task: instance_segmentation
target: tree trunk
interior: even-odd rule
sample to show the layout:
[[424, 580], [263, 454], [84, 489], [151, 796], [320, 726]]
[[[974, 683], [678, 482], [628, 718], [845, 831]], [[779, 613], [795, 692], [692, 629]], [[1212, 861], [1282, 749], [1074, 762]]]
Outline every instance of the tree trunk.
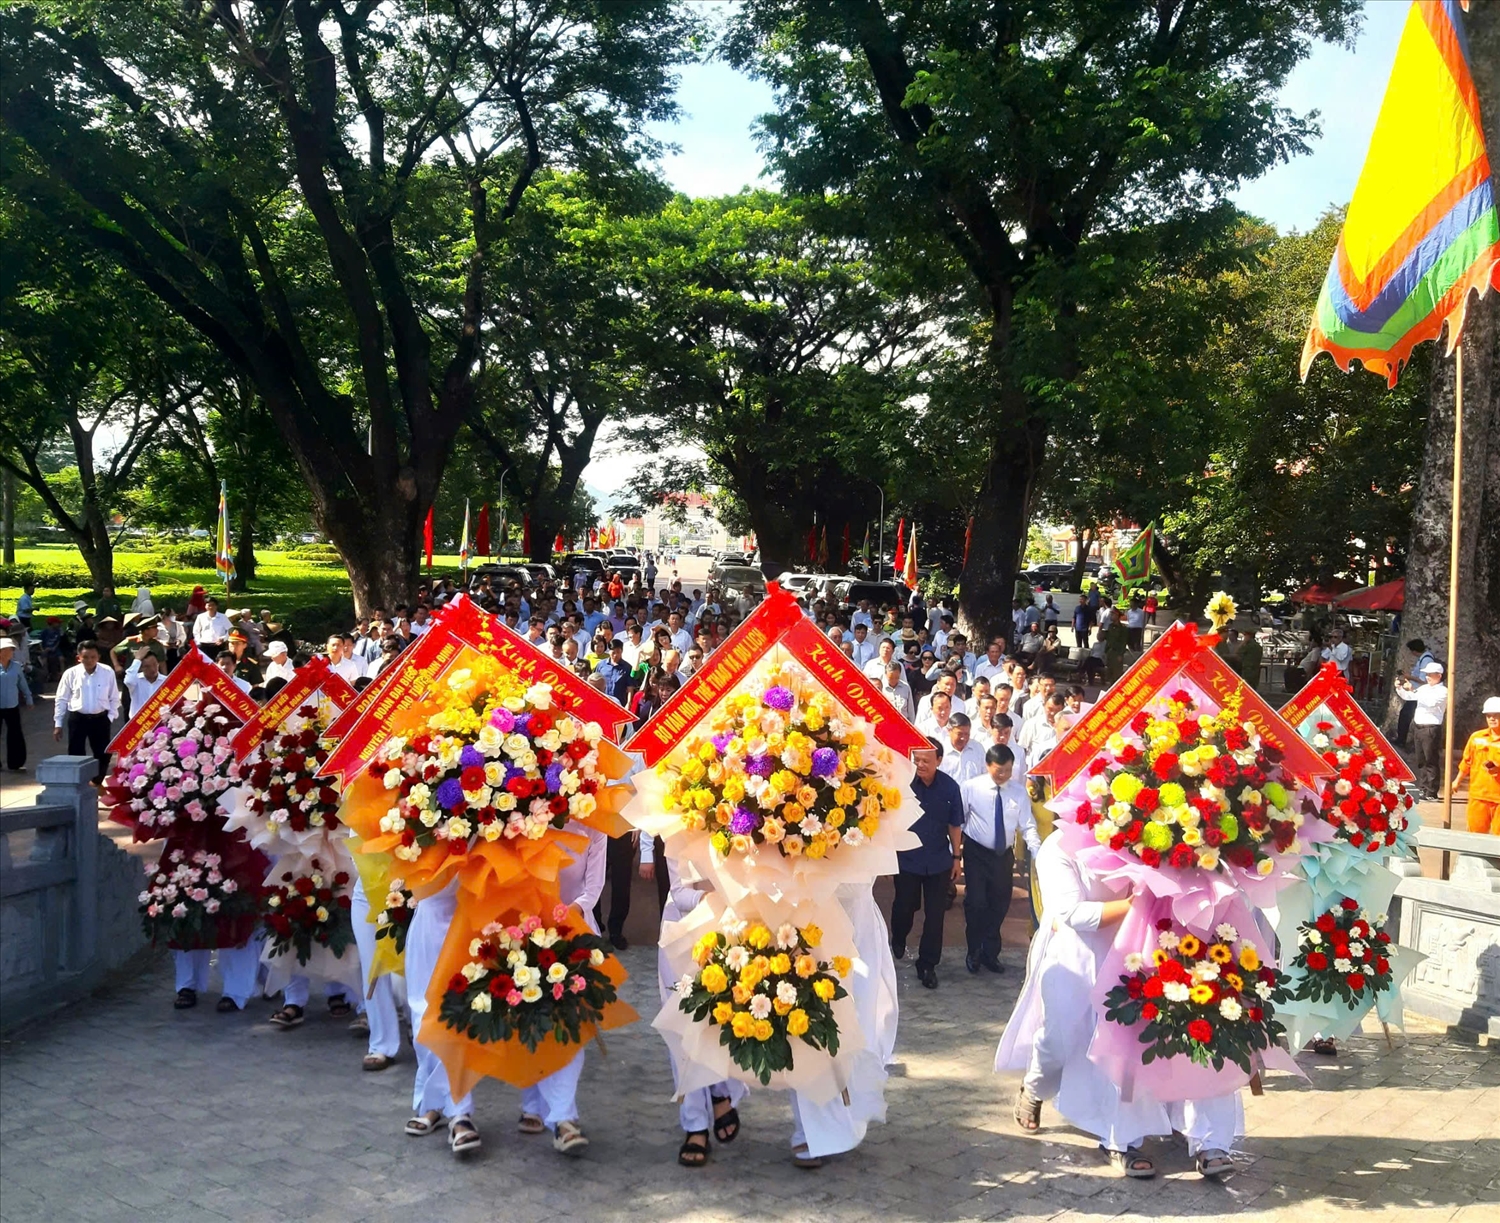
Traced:
[[233, 589], [242, 591], [256, 576], [256, 557], [254, 543], [257, 504], [255, 498], [246, 498], [240, 509], [238, 529], [239, 533], [235, 555], [236, 577]]
[[320, 489], [314, 486], [314, 514], [318, 523], [340, 555], [350, 579], [356, 615], [366, 615], [376, 607], [387, 609], [413, 601], [419, 577], [421, 528], [427, 503], [402, 495], [398, 489], [377, 506], [369, 507], [353, 496], [331, 501], [320, 499]]
[[113, 563], [113, 544], [108, 525], [91, 496], [87, 492], [84, 513], [84, 537], [77, 540], [80, 551], [88, 568], [96, 591], [114, 586]]
[[1093, 541], [1087, 535], [1087, 530], [1084, 526], [1075, 524], [1076, 550], [1076, 555], [1072, 577], [1072, 584], [1081, 591], [1088, 553]]
[[[1045, 432], [1039, 424], [1018, 423], [997, 428], [983, 482], [976, 501], [973, 533], [968, 563], [963, 570], [959, 598], [959, 622], [971, 642], [987, 642], [996, 637], [1009, 639], [1013, 626], [1010, 615], [1019, 563], [1025, 548], [1035, 475], [1045, 447]], [[1016, 416], [1002, 416], [1003, 421], [1015, 420]]]
[[[1455, 695], [1455, 745], [1462, 745], [1467, 735], [1483, 723], [1479, 710], [1485, 697], [1500, 693], [1500, 293], [1493, 291], [1482, 300], [1471, 299], [1462, 339], [1464, 372], [1463, 481], [1460, 494], [1458, 612], [1455, 673], [1448, 678]], [[1422, 639], [1438, 658], [1446, 662], [1450, 557], [1454, 423], [1454, 359], [1435, 354], [1423, 465], [1415, 501], [1401, 637]], [[1471, 67], [1482, 109], [1488, 148], [1500, 150], [1500, 13], [1495, 5], [1479, 5], [1460, 17], [1467, 29]], [[1391, 717], [1399, 702], [1392, 696]]]
[[0, 564], [15, 565], [15, 490], [14, 475], [7, 469], [0, 469]]

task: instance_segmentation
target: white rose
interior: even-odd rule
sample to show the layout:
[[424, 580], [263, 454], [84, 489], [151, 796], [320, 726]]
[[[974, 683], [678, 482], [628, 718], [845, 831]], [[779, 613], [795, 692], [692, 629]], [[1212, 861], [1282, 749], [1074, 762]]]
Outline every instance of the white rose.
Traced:
[[491, 997], [487, 991], [481, 991], [475, 995], [471, 1001], [471, 1009], [476, 1012], [487, 1013], [491, 1011], [492, 1007]]
[[383, 782], [384, 788], [389, 790], [398, 788], [402, 780], [403, 776], [399, 768], [391, 768], [384, 773]]
[[556, 983], [565, 979], [568, 971], [566, 965], [560, 961], [550, 966], [547, 972], [547, 981], [550, 983]]

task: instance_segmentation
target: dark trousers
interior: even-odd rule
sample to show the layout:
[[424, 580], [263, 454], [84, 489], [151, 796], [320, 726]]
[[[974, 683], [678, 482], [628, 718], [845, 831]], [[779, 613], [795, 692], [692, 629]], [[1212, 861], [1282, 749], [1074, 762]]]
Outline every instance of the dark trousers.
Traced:
[[656, 836], [653, 840], [654, 862], [654, 878], [656, 885], [658, 897], [659, 917], [665, 907], [670, 889], [669, 872], [667, 864], [663, 839]]
[[963, 859], [965, 886], [964, 906], [968, 955], [982, 962], [997, 957], [1001, 947], [1000, 928], [1011, 904], [1014, 870], [1014, 851], [1008, 845], [1000, 852], [984, 847], [966, 835], [963, 839]]
[[1408, 738], [1416, 708], [1416, 701], [1402, 701], [1398, 716], [1395, 737], [1395, 745], [1406, 748]]
[[627, 834], [609, 839], [606, 855], [606, 880], [608, 885], [609, 905], [607, 921], [601, 919], [603, 896], [596, 906], [596, 917], [605, 933], [610, 936], [620, 936], [629, 912], [635, 860], [635, 844], [633, 834]]
[[20, 705], [9, 709], [0, 709], [0, 726], [5, 727], [5, 754], [6, 766], [12, 769], [20, 769], [25, 765], [27, 758], [26, 746], [20, 719]]
[[1080, 628], [1075, 626], [1074, 630], [1077, 647], [1087, 649], [1089, 642], [1089, 630], [1087, 626]]
[[916, 964], [919, 971], [936, 967], [940, 960], [943, 942], [944, 917], [948, 901], [948, 885], [952, 871], [945, 870], [930, 874], [923, 874], [901, 871], [894, 878], [895, 895], [892, 908], [890, 932], [893, 948], [905, 948], [916, 910], [920, 907], [923, 913], [923, 926]]
[[85, 714], [70, 711], [66, 720], [68, 755], [93, 754], [99, 762], [98, 780], [102, 781], [108, 770], [109, 763], [110, 721], [108, 714]]
[[1416, 725], [1412, 729], [1415, 739], [1416, 762], [1414, 771], [1418, 785], [1431, 794], [1436, 794], [1441, 781], [1441, 760], [1445, 737], [1443, 725]]

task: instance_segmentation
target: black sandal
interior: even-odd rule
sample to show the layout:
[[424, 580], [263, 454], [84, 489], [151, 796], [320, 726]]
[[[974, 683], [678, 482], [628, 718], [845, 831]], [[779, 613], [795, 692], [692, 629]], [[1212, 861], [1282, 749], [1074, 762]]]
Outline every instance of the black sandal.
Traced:
[[[722, 1144], [728, 1144], [736, 1138], [740, 1130], [740, 1120], [736, 1107], [731, 1107], [721, 1115], [715, 1112], [713, 1136]], [[711, 1097], [712, 1104], [730, 1103], [730, 1097]]]
[[174, 1003], [174, 1009], [189, 1009], [195, 1007], [198, 1001], [196, 991], [190, 988], [178, 989]]
[[343, 995], [333, 995], [328, 1000], [328, 1008], [331, 1015], [340, 1018], [350, 1015], [353, 1011], [353, 1007]]
[[[708, 1130], [687, 1132], [677, 1155], [679, 1164], [685, 1167], [702, 1168], [708, 1160], [710, 1148]], [[693, 1140], [702, 1139], [701, 1143]]]
[[304, 1021], [304, 1008], [293, 1004], [286, 1004], [269, 1017], [268, 1022], [277, 1028], [288, 1029], [301, 1025]]
[[1327, 1056], [1337, 1056], [1337, 1050], [1336, 1041], [1331, 1038], [1317, 1038], [1309, 1043], [1308, 1049], [1315, 1054]]
[[216, 1005], [216, 1011], [221, 1013], [238, 1012], [243, 1008], [231, 998], [226, 995], [221, 997]]

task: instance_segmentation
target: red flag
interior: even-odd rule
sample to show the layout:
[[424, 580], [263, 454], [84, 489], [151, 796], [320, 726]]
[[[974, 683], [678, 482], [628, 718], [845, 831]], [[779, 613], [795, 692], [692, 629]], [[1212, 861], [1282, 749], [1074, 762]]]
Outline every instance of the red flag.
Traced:
[[810, 564], [816, 561], [817, 551], [817, 531], [816, 524], [810, 527], [807, 543], [807, 558]]
[[488, 558], [491, 553], [491, 546], [489, 512], [488, 504], [486, 502], [481, 509], [478, 519], [475, 549], [476, 555]]
[[434, 538], [434, 509], [430, 506], [424, 523], [423, 536], [426, 566], [430, 572], [433, 562]]
[[523, 515], [523, 531], [522, 550], [523, 554], [529, 557], [531, 554], [531, 526], [529, 512]]
[[972, 515], [968, 521], [966, 529], [964, 546], [963, 559], [961, 568], [966, 568], [970, 550], [974, 520]]
[[557, 554], [564, 553], [567, 549], [567, 541], [563, 532], [560, 530], [554, 542], [553, 548], [553, 552]]
[[905, 544], [904, 540], [905, 528], [905, 522], [904, 517], [899, 520], [896, 545], [893, 566], [894, 572], [903, 573], [905, 566]]
[[850, 527], [848, 522], [846, 521], [843, 532], [841, 555], [841, 567], [847, 569], [849, 562], [851, 553], [850, 536]]
[[818, 552], [818, 561], [820, 565], [826, 566], [829, 559], [829, 555], [826, 524], [823, 527]]

